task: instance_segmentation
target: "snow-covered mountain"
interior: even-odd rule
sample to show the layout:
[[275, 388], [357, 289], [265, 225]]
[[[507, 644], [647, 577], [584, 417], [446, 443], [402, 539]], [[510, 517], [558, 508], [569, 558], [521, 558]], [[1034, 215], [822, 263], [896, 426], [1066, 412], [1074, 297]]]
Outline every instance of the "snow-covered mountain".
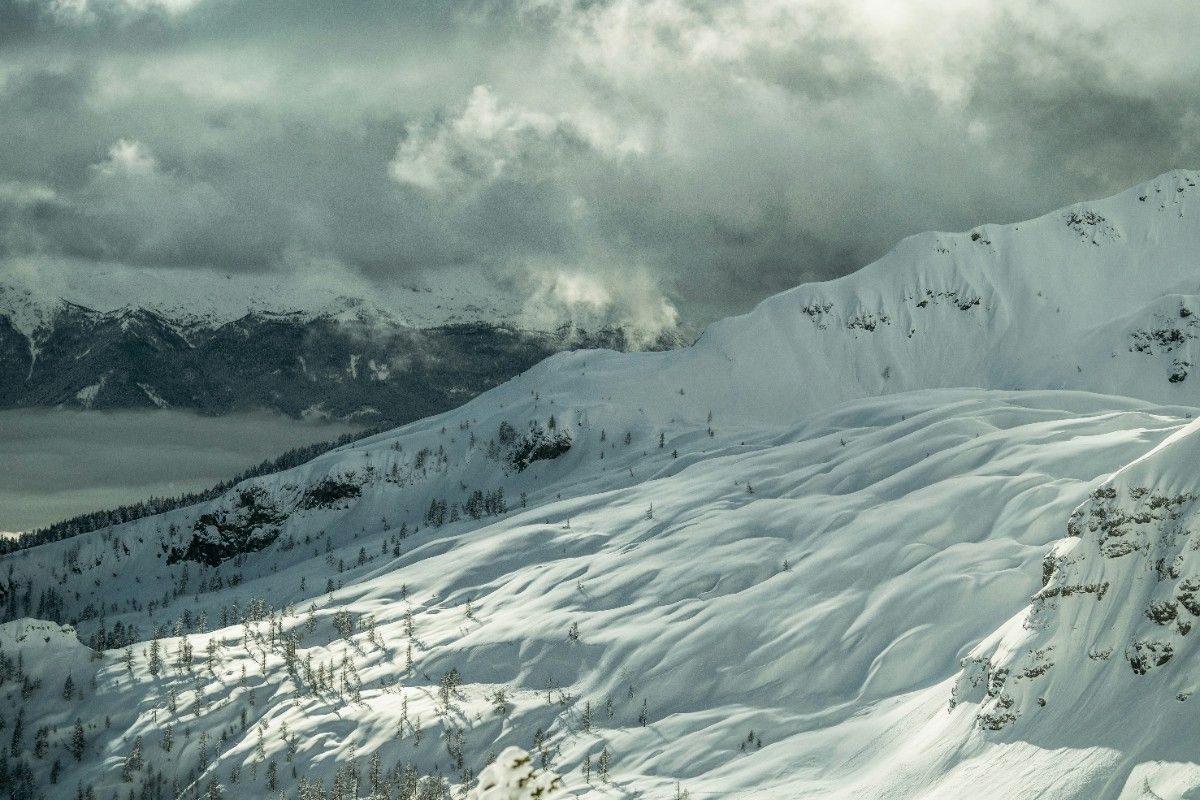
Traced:
[[[453, 410], [331, 451], [298, 468], [250, 480], [209, 502], [6, 556], [0, 670], [8, 727], [6, 780], [56, 795], [137, 796], [435, 797], [469, 784], [510, 744], [560, 776], [567, 796], [1063, 798], [1196, 797], [1200, 779], [1190, 703], [1199, 676], [1190, 645], [1200, 574], [1192, 549], [1200, 489], [1193, 319], [1200, 310], [1200, 193], [1195, 172], [1172, 172], [1122, 195], [1015, 225], [912, 237], [879, 262], [839, 281], [800, 287], [710, 328], [693, 347], [661, 353], [564, 352]], [[494, 786], [520, 758], [503, 756], [485, 777]]]
[[378, 286], [362, 282], [286, 280], [280, 276], [90, 266], [86, 269], [49, 263], [35, 273], [11, 264], [0, 272], [0, 407], [57, 406], [105, 409], [171, 407], [214, 413], [265, 408], [296, 416], [402, 422], [446, 410], [523, 371], [554, 352], [581, 347], [605, 347], [621, 350], [662, 349], [681, 345], [681, 333], [673, 327], [646, 330], [618, 317], [555, 306], [545, 295], [519, 304], [509, 295], [445, 283]]

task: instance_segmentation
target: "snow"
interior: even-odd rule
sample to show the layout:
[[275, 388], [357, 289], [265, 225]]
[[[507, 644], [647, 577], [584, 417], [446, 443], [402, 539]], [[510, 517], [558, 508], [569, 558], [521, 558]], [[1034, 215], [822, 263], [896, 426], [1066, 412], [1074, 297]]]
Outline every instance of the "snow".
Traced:
[[[26, 733], [49, 726], [51, 756], [28, 761], [42, 783], [58, 756], [63, 787], [93, 784], [101, 797], [128, 793], [120, 769], [138, 735], [167, 779], [237, 798], [262, 796], [271, 763], [292, 797], [300, 779], [369, 789], [372, 758], [386, 771], [402, 763], [488, 798], [529, 768], [560, 774], [566, 796], [1053, 798], [1192, 797], [1200, 780], [1191, 702], [1198, 681], [1187, 607], [1200, 572], [1191, 531], [1200, 512], [1198, 378], [1169, 379], [1195, 362], [1187, 309], [1200, 311], [1194, 256], [1200, 249], [1195, 173], [1173, 172], [1121, 195], [1011, 226], [909, 238], [878, 263], [839, 281], [800, 287], [711, 328], [688, 350], [624, 355], [599, 351], [560, 354], [456, 410], [348, 445], [285, 473], [257, 478], [208, 503], [9, 555], [12, 621], [0, 626], [0, 649], [44, 681], [24, 704]], [[553, 419], [569, 450], [537, 461], [500, 438], [504, 422], [522, 434]], [[136, 643], [93, 656], [59, 625], [26, 620], [47, 607], [88, 641], [99, 628], [137, 626]], [[464, 509], [472, 492], [503, 489], [507, 510], [430, 525], [425, 514], [435, 500]], [[216, 548], [240, 541], [246, 550], [215, 567], [178, 558], [194, 543]], [[84, 720], [88, 748], [78, 763], [64, 750], [75, 715]], [[163, 667], [152, 675], [149, 640], [159, 625]], [[68, 670], [85, 699], [59, 695]], [[0, 692], [16, 708], [20, 687], [10, 680]], [[176, 738], [170, 753], [159, 746], [169, 722]], [[23, 633], [41, 624], [49, 642]]]
[[153, 386], [139, 381], [138, 385], [156, 407], [162, 409], [168, 408], [171, 405], [155, 391]]
[[467, 800], [549, 800], [556, 796], [562, 797], [559, 787], [562, 780], [551, 772], [538, 770], [533, 766], [530, 754], [518, 747], [509, 747], [502, 752], [494, 763], [485, 767], [478, 780], [478, 786], [467, 794]]
[[[571, 407], [532, 396], [517, 382], [485, 423], [481, 405], [331, 453], [295, 471], [255, 481], [284, 507], [296, 507], [299, 490], [328, 475], [376, 475], [353, 502], [291, 512], [275, 545], [214, 570], [191, 564], [188, 592], [148, 617], [144, 605], [178, 584], [182, 566], [166, 566], [159, 543], [183, 542], [203, 509], [181, 511], [119, 529], [132, 554], [124, 558], [102, 534], [46, 546], [12, 558], [18, 577], [55, 575], [65, 550], [80, 546], [79, 602], [67, 598], [68, 616], [92, 602], [118, 603], [106, 624], [172, 624], [184, 608], [218, 620], [221, 606], [265, 596], [276, 608], [293, 607], [278, 620], [301, 636], [300, 657], [336, 664], [349, 656], [363, 685], [361, 705], [303, 693], [266, 641], [266, 621], [189, 635], [210, 711], [193, 718], [193, 679], [185, 672], [150, 677], [143, 643], [128, 676], [117, 648], [92, 668], [114, 732], [110, 761], [138, 734], [154, 743], [164, 718], [218, 736], [243, 707], [270, 726], [266, 755], [282, 764], [281, 724], [299, 736], [297, 761], [329, 781], [338, 758], [420, 759], [423, 771], [450, 770], [436, 728], [464, 725], [472, 764], [508, 743], [530, 748], [534, 728], [546, 730], [555, 768], [573, 793], [585, 792], [580, 763], [606, 747], [613, 753], [613, 779], [654, 796], [669, 796], [677, 780], [698, 796], [732, 796], [770, 787], [788, 797], [882, 792], [910, 761], [906, 794], [918, 794], [932, 769], [950, 796], [970, 786], [988, 750], [969, 707], [946, 717], [957, 662], [1037, 591], [1042, 554], [1063, 532], [1069, 514], [1105, 477], [1187, 426], [1186, 411], [1085, 393], [937, 390], [856, 401], [774, 430], [726, 425], [714, 416], [714, 437], [684, 395], [633, 417], [601, 398]], [[499, 422], [552, 414], [574, 426], [571, 451], [502, 479], [511, 507], [525, 490], [530, 508], [429, 529], [405, 539], [401, 557], [379, 554], [401, 521], [419, 524], [428, 499], [497, 480], [499, 470], [453, 421], [468, 418], [482, 440]], [[221, 775], [239, 763], [245, 776], [255, 761], [253, 725], [221, 754]], [[338, 609], [374, 623], [382, 647], [360, 632], [352, 645], [331, 632]], [[453, 667], [465, 677], [449, 715], [438, 714], [437, 681]], [[116, 780], [111, 763], [88, 758], [69, 782]], [[413, 609], [416, 672], [405, 675], [405, 611]], [[448, 463], [413, 470], [417, 450], [442, 446]], [[193, 594], [212, 574], [243, 576], [238, 587]], [[430, 729], [419, 747], [411, 727], [396, 741], [404, 703], [408, 719]], [[505, 686], [512, 707], [504, 717], [493, 712], [488, 695]], [[203, 667], [208, 640], [223, 642], [214, 676]], [[951, 748], [964, 754], [956, 771], [932, 768]], [[327, 566], [323, 538], [347, 566], [341, 574]], [[224, 787], [229, 798], [258, 790], [244, 779]], [[738, 750], [751, 729], [764, 739], [763, 749]], [[305, 608], [316, 603], [317, 631], [306, 633]], [[582, 703], [594, 708], [591, 733], [581, 730]], [[180, 712], [168, 715], [166, 693], [175, 685]], [[162, 648], [171, 664], [179, 640], [167, 637]], [[384, 479], [392, 463], [405, 466], [395, 484]], [[345, 584], [327, 597], [321, 590], [329, 577]], [[557, 687], [548, 706], [543, 691], [548, 677]], [[566, 635], [572, 621], [581, 627], [577, 643]], [[91, 574], [104, 574], [103, 589], [89, 585]], [[636, 722], [645, 699], [648, 726]], [[635, 435], [623, 445], [624, 422]]]
[[586, 303], [567, 303], [551, 294], [529, 293], [481, 275], [460, 270], [453, 274], [419, 273], [402, 282], [376, 283], [333, 264], [313, 265], [291, 271], [229, 272], [206, 268], [172, 269], [89, 263], [40, 257], [35, 263], [16, 258], [0, 259], [0, 310], [29, 339], [68, 303], [101, 312], [144, 309], [179, 324], [183, 331], [218, 327], [251, 314], [319, 318], [354, 326], [365, 331], [403, 327], [426, 328], [458, 323], [487, 322], [549, 332], [564, 324], [583, 325], [593, 330], [609, 326], [625, 327], [632, 335], [653, 335], [659, 331], [640, 328], [611, 303], [598, 308]]
[[84, 408], [90, 408], [94, 402], [99, 393], [103, 388], [108, 377], [103, 375], [100, 381], [85, 387], [81, 389], [75, 394], [75, 398], [80, 401]]

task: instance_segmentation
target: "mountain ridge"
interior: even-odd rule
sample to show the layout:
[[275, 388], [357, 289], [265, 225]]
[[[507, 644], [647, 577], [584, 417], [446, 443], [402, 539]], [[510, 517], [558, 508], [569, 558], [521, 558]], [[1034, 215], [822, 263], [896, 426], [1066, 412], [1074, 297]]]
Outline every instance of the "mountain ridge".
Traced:
[[226, 321], [167, 316], [162, 309], [130, 305], [102, 312], [76, 302], [61, 299], [24, 316], [28, 333], [19, 326], [21, 314], [0, 312], [0, 407], [180, 408], [218, 414], [242, 410], [271, 409], [285, 414], [397, 423], [445, 410], [525, 369], [553, 352], [580, 346], [605, 346], [620, 349], [679, 346], [676, 332], [662, 332], [649, 339], [623, 326], [587, 330], [567, 321], [551, 331], [520, 328], [511, 322], [481, 320], [449, 321], [419, 329], [400, 323], [392, 314], [353, 300], [313, 309], [254, 309]]

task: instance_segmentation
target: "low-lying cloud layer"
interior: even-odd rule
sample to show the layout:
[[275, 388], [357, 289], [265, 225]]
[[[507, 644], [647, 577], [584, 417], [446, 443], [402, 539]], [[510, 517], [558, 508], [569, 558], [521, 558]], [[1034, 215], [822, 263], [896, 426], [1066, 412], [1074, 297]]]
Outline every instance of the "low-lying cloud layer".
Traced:
[[489, 275], [503, 285], [587, 304], [600, 297], [632, 318], [662, 324], [677, 312], [695, 323], [742, 309], [768, 293], [861, 267], [908, 233], [1019, 219], [1086, 197], [1104, 195], [1165, 170], [1200, 163], [1200, 53], [1188, 33], [1200, 29], [1200, 6], [1155, 0], [1134, 6], [1115, 0], [970, 0], [961, 3], [806, 0], [477, 0], [470, 2], [332, 4], [281, 0], [0, 0], [0, 255], [0, 260], [49, 256], [180, 269], [269, 270], [322, 259], [383, 282], [426, 271]]
[[354, 428], [346, 425], [306, 423], [263, 413], [210, 418], [179, 411], [84, 412], [57, 410], [9, 410], [0, 414], [0, 532], [29, 530], [82, 513], [139, 501], [151, 496], [172, 496], [209, 487], [288, 449], [313, 442], [330, 440]]

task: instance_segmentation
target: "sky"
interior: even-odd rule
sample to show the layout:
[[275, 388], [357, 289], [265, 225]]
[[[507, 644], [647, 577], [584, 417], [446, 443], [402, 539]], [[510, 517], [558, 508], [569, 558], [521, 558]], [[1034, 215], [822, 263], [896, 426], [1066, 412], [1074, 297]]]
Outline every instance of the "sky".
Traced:
[[1200, 167], [1200, 4], [1165, 0], [857, 0], [490, 0], [336, 3], [288, 0], [0, 0], [0, 264], [53, 262], [84, 270], [96, 265], [310, 274], [315, 268], [385, 283], [433, 273], [514, 293], [558, 292], [568, 302], [611, 306], [618, 317], [650, 328], [680, 321], [700, 326], [799, 283], [841, 276], [877, 258], [907, 234], [1026, 219], [1076, 201], [1111, 194], [1170, 169]]

